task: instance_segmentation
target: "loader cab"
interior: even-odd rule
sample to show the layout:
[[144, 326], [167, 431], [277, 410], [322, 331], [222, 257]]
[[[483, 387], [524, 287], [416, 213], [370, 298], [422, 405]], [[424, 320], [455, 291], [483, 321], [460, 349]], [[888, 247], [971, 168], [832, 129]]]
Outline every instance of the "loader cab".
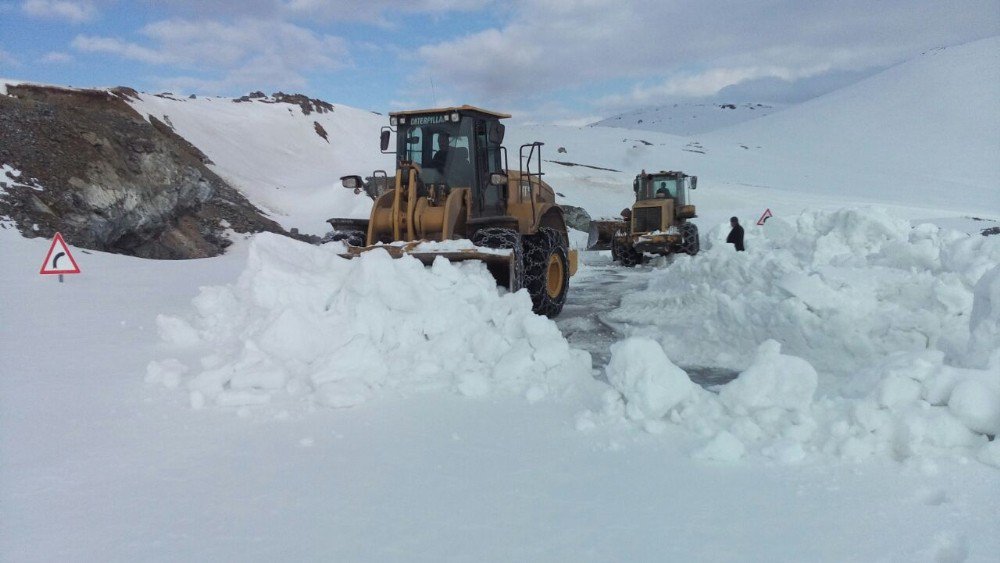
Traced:
[[641, 173], [635, 178], [633, 188], [636, 198], [636, 202], [661, 199], [673, 199], [676, 206], [688, 205], [689, 198], [688, 189], [696, 189], [697, 177], [674, 171], [662, 171], [655, 173]]
[[410, 163], [420, 168], [419, 177], [425, 189], [445, 194], [456, 188], [469, 188], [471, 192], [471, 214], [474, 218], [506, 215], [507, 184], [496, 185], [491, 182], [491, 175], [504, 172], [501, 152], [504, 127], [499, 120], [510, 116], [466, 106], [456, 108], [410, 111], [390, 114], [390, 124], [396, 127], [396, 146], [397, 170]]

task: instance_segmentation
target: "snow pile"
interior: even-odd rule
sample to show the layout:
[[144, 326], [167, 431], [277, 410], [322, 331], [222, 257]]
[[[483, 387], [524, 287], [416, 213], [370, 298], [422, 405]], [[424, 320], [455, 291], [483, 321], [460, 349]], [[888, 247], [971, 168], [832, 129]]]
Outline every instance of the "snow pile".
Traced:
[[571, 389], [577, 377], [590, 378], [590, 354], [570, 347], [551, 320], [533, 314], [527, 292], [499, 293], [484, 264], [475, 260], [454, 264], [439, 258], [429, 269], [413, 258], [392, 259], [383, 251], [372, 251], [350, 261], [336, 255], [341, 245], [314, 246], [263, 233], [253, 240], [246, 268], [235, 285], [203, 288], [193, 302], [196, 313], [190, 320], [160, 315], [157, 320], [162, 339], [176, 348], [178, 356], [209, 350], [195, 367], [175, 358], [149, 364], [146, 379], [189, 389], [192, 405], [243, 406], [296, 400], [333, 407], [354, 406], [382, 393], [447, 389], [475, 397], [497, 391], [523, 394], [532, 401]]
[[669, 423], [686, 429], [703, 438], [691, 454], [698, 459], [733, 463], [751, 454], [783, 464], [798, 463], [814, 455], [853, 460], [879, 455], [900, 459], [945, 455], [978, 458], [981, 462], [1000, 467], [1000, 448], [989, 437], [1000, 433], [1000, 366], [989, 370], [968, 370], [944, 366], [941, 353], [901, 354], [877, 369], [884, 377], [863, 397], [815, 397], [818, 374], [804, 359], [782, 354], [778, 343], [770, 340], [760, 345], [749, 368], [719, 390], [717, 395], [692, 384], [652, 340], [633, 337], [615, 346], [607, 371], [612, 389], [605, 394], [603, 410], [585, 412], [578, 416], [577, 429], [587, 430], [601, 424], [634, 423], [653, 433], [663, 432]]
[[[663, 349], [619, 344], [614, 349], [607, 379], [615, 389], [601, 414], [588, 413], [589, 420], [643, 419], [645, 429], [659, 429], [649, 419], [682, 425], [709, 440], [694, 454], [700, 458], [731, 461], [747, 455], [760, 455], [782, 462], [797, 462], [812, 454], [854, 459], [877, 455], [904, 458], [946, 454], [973, 457], [1000, 467], [1000, 453], [990, 438], [1000, 431], [1000, 240], [941, 230], [931, 225], [914, 226], [875, 210], [842, 210], [833, 212], [807, 212], [792, 221], [773, 219], [763, 228], [748, 229], [748, 252], [738, 253], [724, 243], [724, 228], [711, 233], [712, 247], [695, 257], [678, 257], [655, 274], [646, 290], [624, 296], [621, 307], [604, 317], [637, 340], [655, 338]], [[725, 367], [741, 372], [737, 379], [719, 389], [717, 395], [696, 387], [684, 398], [665, 403], [662, 388], [678, 385], [675, 365]]]
[[647, 290], [625, 295], [620, 308], [605, 317], [630, 334], [658, 337], [672, 361], [688, 366], [711, 366], [743, 370], [759, 344], [771, 338], [781, 343], [788, 353], [805, 358], [823, 374], [850, 375], [896, 351], [942, 350], [950, 363], [982, 368], [991, 347], [995, 349], [998, 312], [994, 301], [999, 282], [983, 274], [1000, 264], [1000, 237], [971, 236], [925, 224], [914, 227], [877, 209], [846, 209], [837, 211], [810, 211], [791, 219], [773, 218], [762, 227], [747, 227], [747, 252], [738, 253], [723, 242], [728, 229], [716, 228], [707, 238], [708, 248], [694, 258], [680, 256], [653, 278]]

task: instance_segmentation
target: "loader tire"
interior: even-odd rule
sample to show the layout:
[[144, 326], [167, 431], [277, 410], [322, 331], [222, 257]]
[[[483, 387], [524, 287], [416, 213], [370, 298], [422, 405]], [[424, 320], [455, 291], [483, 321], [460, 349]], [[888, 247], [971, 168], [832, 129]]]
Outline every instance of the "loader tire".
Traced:
[[692, 256], [696, 255], [700, 249], [700, 243], [698, 230], [697, 226], [692, 223], [685, 223], [680, 226], [681, 238], [681, 250], [686, 253]]
[[531, 297], [535, 313], [553, 318], [560, 313], [566, 300], [569, 284], [569, 266], [567, 245], [564, 237], [557, 230], [550, 228], [541, 228], [537, 234], [523, 237], [525, 266], [524, 283]]
[[475, 232], [471, 240], [477, 246], [498, 249], [511, 249], [513, 253], [512, 266], [514, 270], [512, 274], [509, 270], [490, 267], [490, 271], [499, 285], [506, 287], [511, 292], [516, 292], [524, 286], [524, 260], [521, 235], [517, 230], [503, 227], [487, 227]]
[[335, 231], [324, 237], [324, 242], [338, 241], [342, 241], [351, 246], [361, 247], [365, 246], [367, 235], [361, 231], [351, 230], [353, 231]]

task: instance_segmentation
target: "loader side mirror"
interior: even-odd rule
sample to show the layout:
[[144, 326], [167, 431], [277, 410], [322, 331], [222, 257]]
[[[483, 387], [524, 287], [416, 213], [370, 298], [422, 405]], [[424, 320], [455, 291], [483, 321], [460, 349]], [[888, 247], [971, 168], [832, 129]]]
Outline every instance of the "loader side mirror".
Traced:
[[389, 146], [391, 131], [388, 129], [382, 129], [380, 136], [380, 143], [381, 151], [384, 152], [388, 151]]
[[341, 181], [344, 188], [357, 190], [363, 187], [363, 181], [361, 177], [356, 175], [349, 175], [347, 176], [341, 177]]
[[697, 176], [692, 176], [691, 179], [691, 188], [692, 190], [697, 188]]

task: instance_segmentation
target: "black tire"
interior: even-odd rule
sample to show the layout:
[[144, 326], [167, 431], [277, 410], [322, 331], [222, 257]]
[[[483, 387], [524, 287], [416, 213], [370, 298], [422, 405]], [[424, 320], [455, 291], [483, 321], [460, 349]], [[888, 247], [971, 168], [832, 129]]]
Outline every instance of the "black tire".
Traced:
[[559, 231], [551, 228], [541, 228], [537, 234], [523, 237], [524, 253], [524, 285], [528, 290], [532, 300], [534, 313], [554, 318], [561, 312], [567, 296], [569, 284], [569, 270], [568, 249], [565, 239]]
[[335, 231], [325, 236], [322, 242], [343, 241], [348, 245], [358, 247], [365, 246], [367, 235], [362, 231], [351, 230], [347, 231]]
[[699, 252], [700, 248], [700, 243], [698, 229], [696, 225], [692, 223], [685, 223], [680, 226], [681, 240], [681, 251], [693, 256]]
[[617, 232], [612, 242], [612, 254], [613, 260], [626, 267], [632, 267], [643, 263], [644, 258], [643, 254], [639, 252], [632, 246], [623, 241], [629, 235], [622, 233], [620, 237]]
[[511, 249], [513, 253], [512, 265], [514, 269], [513, 274], [506, 268], [501, 268], [491, 265], [487, 265], [499, 285], [506, 287], [509, 291], [514, 292], [523, 287], [524, 271], [524, 261], [521, 235], [517, 230], [500, 227], [487, 227], [475, 232], [471, 240], [477, 246], [498, 249]]

